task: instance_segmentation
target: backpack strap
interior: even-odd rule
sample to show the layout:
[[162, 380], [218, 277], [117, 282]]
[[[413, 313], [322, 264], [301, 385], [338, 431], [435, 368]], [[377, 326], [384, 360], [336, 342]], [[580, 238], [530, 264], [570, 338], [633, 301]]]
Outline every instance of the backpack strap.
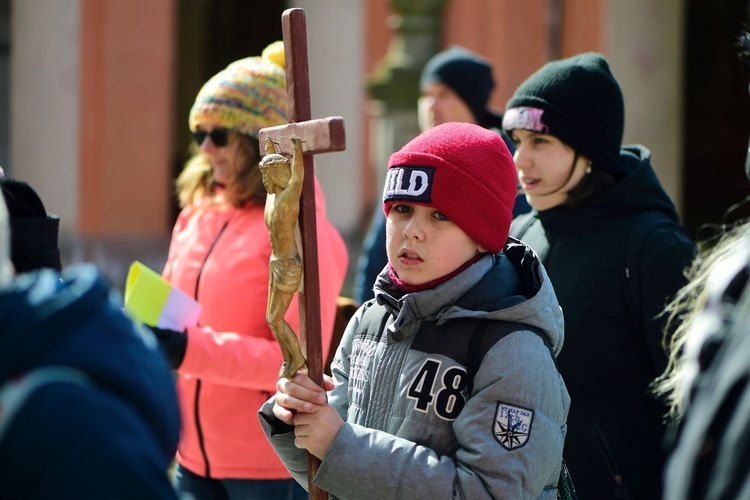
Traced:
[[549, 244], [544, 230], [541, 226], [541, 222], [536, 211], [531, 211], [517, 217], [511, 222], [510, 235], [526, 243], [537, 255], [543, 263], [549, 251]]
[[634, 326], [641, 328], [643, 315], [642, 302], [642, 284], [640, 278], [641, 263], [640, 259], [644, 243], [653, 231], [659, 227], [665, 227], [683, 231], [682, 226], [661, 214], [655, 213], [646, 213], [637, 219], [630, 230], [624, 245], [623, 264], [624, 270], [622, 276], [627, 312]]
[[11, 425], [14, 418], [35, 391], [44, 386], [54, 383], [65, 383], [74, 384], [85, 387], [93, 387], [94, 383], [89, 376], [79, 370], [67, 367], [50, 366], [36, 369], [26, 373], [20, 377], [6, 381], [0, 388], [0, 443]]
[[499, 341], [515, 331], [526, 330], [530, 330], [541, 338], [548, 349], [557, 369], [557, 360], [555, 356], [550, 342], [541, 330], [537, 328], [523, 323], [500, 321], [484, 319], [478, 319], [476, 323], [469, 345], [469, 354], [467, 367], [468, 381], [468, 394], [471, 395], [473, 391], [473, 382], [483, 358], [483, 350], [482, 345], [486, 330], [491, 321], [493, 324], [494, 342]]

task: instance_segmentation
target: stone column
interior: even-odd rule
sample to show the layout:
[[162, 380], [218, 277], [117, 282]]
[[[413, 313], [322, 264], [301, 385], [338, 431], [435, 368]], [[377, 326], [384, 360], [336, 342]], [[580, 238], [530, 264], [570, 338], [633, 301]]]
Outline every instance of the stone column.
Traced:
[[441, 16], [446, 0], [387, 0], [395, 14], [388, 20], [392, 33], [387, 54], [381, 61], [367, 82], [367, 87], [371, 100], [369, 107], [371, 139], [370, 144], [370, 163], [375, 170], [373, 192], [374, 200], [379, 198], [385, 175], [386, 167], [389, 156], [418, 134], [417, 101], [420, 95], [419, 79], [422, 68], [432, 55], [439, 51]]
[[[679, 211], [683, 214], [683, 176], [684, 172], [683, 145], [685, 84], [683, 80], [686, 45], [685, 36], [688, 3], [681, 0], [664, 0], [657, 2], [649, 0], [636, 0], [621, 2], [609, 0], [607, 4], [606, 16], [604, 28], [606, 52], [612, 71], [621, 85], [625, 100], [626, 114], [623, 144], [642, 143], [651, 150], [654, 169], [668, 194], [672, 197]], [[638, 26], [638, 36], [633, 35], [632, 26]], [[727, 45], [731, 42], [727, 33]]]

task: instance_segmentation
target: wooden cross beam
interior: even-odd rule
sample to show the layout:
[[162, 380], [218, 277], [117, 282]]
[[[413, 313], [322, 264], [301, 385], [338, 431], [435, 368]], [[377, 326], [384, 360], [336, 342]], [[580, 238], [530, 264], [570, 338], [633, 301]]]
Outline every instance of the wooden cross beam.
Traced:
[[[290, 136], [295, 135], [302, 140], [304, 172], [299, 221], [302, 238], [303, 262], [303, 285], [299, 293], [301, 349], [307, 360], [308, 376], [319, 385], [323, 387], [323, 365], [321, 339], [319, 279], [313, 154], [345, 150], [345, 139], [343, 119], [339, 117], [311, 120], [311, 111], [305, 13], [301, 8], [286, 9], [282, 15], [282, 30], [284, 44], [289, 124], [263, 129], [259, 132], [259, 142], [262, 148], [269, 137], [277, 148], [276, 152], [289, 156], [294, 152]], [[316, 500], [327, 499], [327, 493], [313, 485], [312, 481], [320, 465], [319, 459], [308, 452], [308, 484], [309, 498]]]

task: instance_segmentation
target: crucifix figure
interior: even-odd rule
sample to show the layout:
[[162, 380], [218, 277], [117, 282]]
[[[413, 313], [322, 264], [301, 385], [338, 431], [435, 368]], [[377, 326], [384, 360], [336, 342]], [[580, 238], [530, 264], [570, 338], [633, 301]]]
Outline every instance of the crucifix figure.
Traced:
[[[311, 120], [311, 113], [306, 28], [304, 12], [300, 7], [285, 10], [282, 16], [282, 30], [284, 43], [289, 124], [260, 130], [259, 144], [276, 146], [270, 155], [295, 156], [296, 149], [302, 153], [303, 174], [301, 195], [299, 199], [299, 227], [301, 235], [303, 265], [301, 286], [299, 292], [301, 352], [306, 360], [308, 376], [319, 385], [323, 386], [323, 362], [322, 358], [317, 240], [313, 154], [345, 150], [345, 140], [343, 118], [337, 117]], [[320, 460], [308, 453], [308, 483], [311, 500], [327, 498], [327, 494], [312, 484], [312, 480], [320, 465]], [[285, 359], [284, 374], [297, 362], [292, 355], [290, 360]]]
[[301, 194], [304, 175], [301, 140], [294, 134], [291, 138], [294, 148], [293, 156], [291, 161], [285, 156], [275, 153], [272, 140], [267, 138], [265, 148], [265, 154], [259, 166], [262, 173], [263, 183], [268, 193], [265, 210], [265, 220], [270, 236], [272, 250], [269, 268], [269, 284], [267, 318], [267, 323], [272, 330], [282, 350], [284, 362], [279, 375], [290, 378], [306, 364], [295, 333], [290, 325], [285, 321], [284, 316], [295, 294], [299, 289], [302, 277], [302, 253], [298, 221]]

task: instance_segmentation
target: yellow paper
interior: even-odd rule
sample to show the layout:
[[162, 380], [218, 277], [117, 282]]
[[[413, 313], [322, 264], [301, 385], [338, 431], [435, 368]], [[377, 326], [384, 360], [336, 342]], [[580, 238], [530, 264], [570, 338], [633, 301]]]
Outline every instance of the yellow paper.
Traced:
[[136, 260], [130, 267], [126, 282], [125, 293], [125, 310], [135, 319], [147, 325], [167, 329], [182, 331], [198, 323], [202, 308], [198, 302], [165, 280], [157, 273]]
[[134, 318], [149, 326], [157, 326], [159, 322], [159, 317], [170, 293], [171, 285], [157, 273], [138, 261], [135, 261], [130, 267], [126, 282], [125, 295], [125, 310]]

